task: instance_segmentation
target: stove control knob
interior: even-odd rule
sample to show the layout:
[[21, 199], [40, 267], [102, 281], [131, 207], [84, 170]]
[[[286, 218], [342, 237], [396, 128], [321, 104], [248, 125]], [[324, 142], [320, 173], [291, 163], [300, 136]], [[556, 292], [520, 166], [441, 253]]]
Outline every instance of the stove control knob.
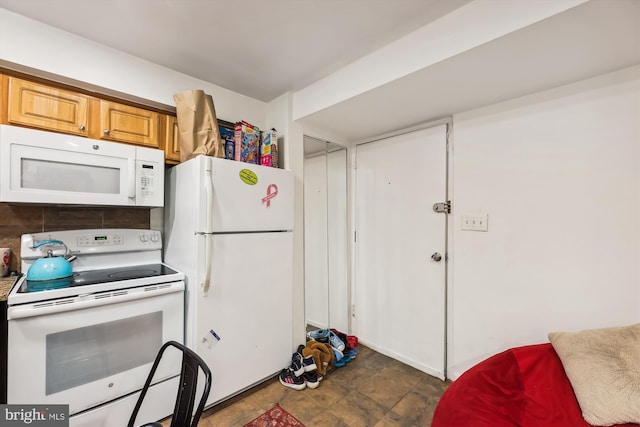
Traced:
[[152, 233], [150, 238], [152, 242], [158, 242], [159, 240], [159, 234], [157, 233]]
[[143, 233], [143, 234], [140, 235], [140, 240], [144, 243], [145, 243], [149, 240], [149, 236], [148, 235]]

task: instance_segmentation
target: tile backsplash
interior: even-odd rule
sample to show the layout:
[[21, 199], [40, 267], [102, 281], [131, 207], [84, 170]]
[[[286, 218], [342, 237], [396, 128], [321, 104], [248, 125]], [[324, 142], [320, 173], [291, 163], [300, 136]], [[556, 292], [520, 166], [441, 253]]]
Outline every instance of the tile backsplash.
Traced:
[[150, 228], [150, 209], [140, 208], [94, 208], [47, 206], [17, 205], [6, 203], [0, 203], [0, 247], [9, 247], [12, 251], [10, 262], [10, 270], [20, 271], [20, 239], [22, 234], [49, 231], [77, 229], [110, 228], [127, 228], [146, 229]]

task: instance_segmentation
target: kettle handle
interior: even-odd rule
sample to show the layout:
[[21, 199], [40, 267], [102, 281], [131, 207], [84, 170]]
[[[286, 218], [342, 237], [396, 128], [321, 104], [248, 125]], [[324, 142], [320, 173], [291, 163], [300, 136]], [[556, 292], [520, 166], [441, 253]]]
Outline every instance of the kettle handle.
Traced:
[[51, 239], [49, 240], [44, 240], [37, 243], [32, 246], [33, 249], [35, 249], [41, 246], [49, 244], [57, 244], [62, 245], [66, 247], [66, 246], [63, 241]]

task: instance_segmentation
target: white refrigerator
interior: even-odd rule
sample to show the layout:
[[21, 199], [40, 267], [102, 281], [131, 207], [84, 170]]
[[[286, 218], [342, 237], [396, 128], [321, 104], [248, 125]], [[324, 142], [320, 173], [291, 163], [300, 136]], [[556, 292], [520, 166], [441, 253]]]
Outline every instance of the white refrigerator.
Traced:
[[212, 369], [213, 381], [207, 406], [220, 402], [272, 376], [290, 364], [292, 348], [292, 306], [294, 177], [290, 171], [201, 155], [171, 168], [165, 176], [164, 239], [164, 262], [186, 274], [185, 345], [196, 350]]

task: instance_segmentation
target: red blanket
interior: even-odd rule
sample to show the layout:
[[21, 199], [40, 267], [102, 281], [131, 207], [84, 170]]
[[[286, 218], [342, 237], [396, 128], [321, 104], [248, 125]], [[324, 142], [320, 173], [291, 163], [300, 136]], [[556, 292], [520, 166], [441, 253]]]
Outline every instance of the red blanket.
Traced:
[[[495, 355], [469, 369], [454, 382], [443, 395], [435, 411], [431, 427], [592, 427], [583, 418], [573, 390], [560, 361], [550, 343], [513, 348]], [[637, 427], [639, 424], [625, 424], [620, 426]]]

